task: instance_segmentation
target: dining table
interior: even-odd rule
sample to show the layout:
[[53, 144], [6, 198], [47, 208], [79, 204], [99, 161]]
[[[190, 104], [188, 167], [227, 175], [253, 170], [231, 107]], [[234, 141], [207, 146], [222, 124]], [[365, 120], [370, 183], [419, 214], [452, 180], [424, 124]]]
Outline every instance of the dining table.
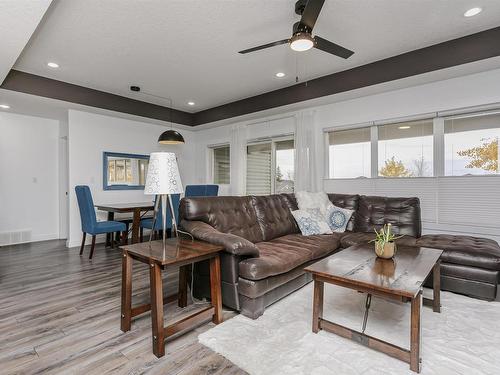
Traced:
[[[95, 207], [99, 210], [109, 212], [107, 217], [108, 221], [113, 221], [115, 213], [132, 213], [132, 236], [131, 243], [139, 243], [139, 234], [141, 215], [145, 214], [149, 211], [154, 211], [154, 203], [151, 201], [148, 202], [130, 203], [120, 203], [100, 204], [96, 204]], [[113, 237], [111, 234], [110, 241], [113, 241]], [[108, 237], [106, 243], [108, 246]]]

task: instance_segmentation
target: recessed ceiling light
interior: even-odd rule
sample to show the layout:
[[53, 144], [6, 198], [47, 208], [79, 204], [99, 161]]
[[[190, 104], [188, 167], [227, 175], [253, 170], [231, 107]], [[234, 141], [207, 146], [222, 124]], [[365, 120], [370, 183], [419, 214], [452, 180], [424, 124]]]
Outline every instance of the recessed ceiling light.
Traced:
[[409, 129], [412, 127], [407, 125], [405, 126], [399, 126], [398, 129], [405, 130], [405, 129]]
[[51, 68], [59, 68], [59, 65], [57, 63], [53, 62], [50, 62], [46, 64]]
[[195, 104], [195, 102], [191, 101], [190, 100], [187, 104], [191, 106], [194, 106]]
[[285, 77], [285, 73], [283, 72], [279, 72], [275, 74], [276, 77], [281, 78]]
[[0, 104], [0, 108], [4, 109], [8, 109], [11, 107], [9, 105], [5, 104]]
[[475, 7], [468, 10], [464, 13], [464, 17], [472, 17], [476, 15], [477, 15], [482, 12], [482, 8], [478, 7]]

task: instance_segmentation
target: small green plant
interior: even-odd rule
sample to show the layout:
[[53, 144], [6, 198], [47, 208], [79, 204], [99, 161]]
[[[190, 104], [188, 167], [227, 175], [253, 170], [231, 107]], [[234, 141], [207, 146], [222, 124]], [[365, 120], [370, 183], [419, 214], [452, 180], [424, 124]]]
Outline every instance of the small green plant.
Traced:
[[386, 243], [390, 243], [395, 241], [395, 240], [400, 238], [404, 236], [397, 236], [392, 233], [392, 226], [389, 222], [389, 224], [385, 224], [378, 232], [375, 228], [374, 231], [377, 237], [369, 242], [375, 242], [379, 246], [383, 248], [384, 247]]

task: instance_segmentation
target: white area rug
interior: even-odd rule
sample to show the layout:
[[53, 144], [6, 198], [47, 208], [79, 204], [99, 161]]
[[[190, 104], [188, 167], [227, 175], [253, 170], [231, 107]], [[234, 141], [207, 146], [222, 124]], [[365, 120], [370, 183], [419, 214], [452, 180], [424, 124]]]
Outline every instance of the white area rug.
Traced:
[[[384, 374], [412, 374], [408, 364], [336, 335], [323, 331], [315, 335], [311, 330], [312, 304], [312, 283], [268, 308], [260, 319], [254, 320], [239, 315], [198, 336], [200, 342], [228, 359], [241, 368], [254, 375], [283, 374], [322, 374], [361, 374], [365, 375]], [[500, 375], [500, 303], [482, 301], [442, 291], [442, 314], [434, 313], [430, 307], [423, 306], [422, 321], [422, 375], [448, 375], [455, 374], [474, 375], [487, 374]], [[409, 347], [410, 304], [400, 304], [373, 297], [366, 333], [400, 346]], [[325, 297], [324, 318], [357, 330], [361, 329], [364, 310], [365, 295], [347, 289], [325, 284]], [[424, 294], [429, 295], [432, 291], [426, 290]]]

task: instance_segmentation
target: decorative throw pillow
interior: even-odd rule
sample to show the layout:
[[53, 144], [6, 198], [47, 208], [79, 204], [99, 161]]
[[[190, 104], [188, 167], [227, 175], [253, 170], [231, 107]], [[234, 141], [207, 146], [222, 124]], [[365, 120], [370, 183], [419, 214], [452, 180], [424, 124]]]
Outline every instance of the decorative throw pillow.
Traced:
[[310, 209], [306, 210], [297, 210], [291, 212], [295, 219], [301, 231], [302, 235], [306, 236], [322, 234], [332, 234], [332, 231], [329, 226], [325, 220], [325, 216], [317, 209]]
[[327, 223], [333, 232], [337, 232], [341, 233], [345, 232], [346, 228], [351, 217], [354, 212], [354, 210], [345, 209], [345, 208], [338, 207], [329, 202], [330, 203], [325, 214]]
[[325, 215], [329, 204], [331, 204], [330, 200], [325, 192], [316, 192], [314, 193], [305, 191], [301, 191], [294, 194], [296, 198], [299, 210], [319, 209], [322, 214]]

